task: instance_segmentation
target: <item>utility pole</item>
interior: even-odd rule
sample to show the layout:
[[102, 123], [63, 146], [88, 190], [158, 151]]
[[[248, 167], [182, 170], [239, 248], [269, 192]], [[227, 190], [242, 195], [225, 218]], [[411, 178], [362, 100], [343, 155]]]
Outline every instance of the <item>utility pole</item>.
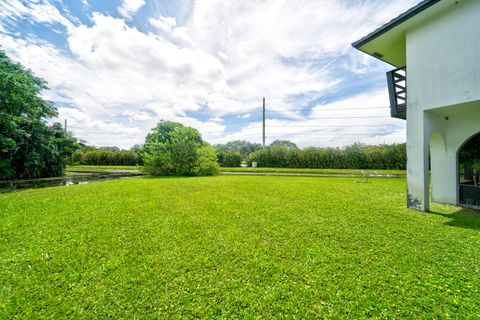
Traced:
[[265, 147], [265, 97], [263, 97], [263, 128], [262, 126], [263, 130], [262, 141], [263, 147]]
[[66, 134], [67, 132], [67, 119], [65, 119], [65, 121], [64, 128]]

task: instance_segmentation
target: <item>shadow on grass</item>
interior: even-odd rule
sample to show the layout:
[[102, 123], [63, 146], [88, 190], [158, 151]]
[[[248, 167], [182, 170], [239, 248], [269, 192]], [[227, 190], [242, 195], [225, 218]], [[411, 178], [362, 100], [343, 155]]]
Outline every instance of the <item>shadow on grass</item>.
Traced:
[[450, 219], [450, 220], [445, 223], [445, 225], [469, 229], [480, 230], [480, 212], [472, 209], [463, 208], [453, 213], [443, 213], [434, 211], [430, 211], [429, 213], [441, 216]]

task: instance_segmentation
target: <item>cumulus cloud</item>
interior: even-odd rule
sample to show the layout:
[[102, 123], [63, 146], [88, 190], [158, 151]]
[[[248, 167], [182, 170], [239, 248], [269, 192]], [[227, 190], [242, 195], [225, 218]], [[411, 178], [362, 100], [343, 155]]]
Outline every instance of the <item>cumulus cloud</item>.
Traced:
[[122, 4], [121, 5], [118, 9], [119, 13], [126, 18], [129, 19], [138, 11], [145, 5], [145, 0], [123, 0]]
[[[50, 89], [44, 96], [60, 105], [60, 118], [70, 118], [72, 131], [89, 142], [101, 145], [112, 144], [125, 147], [142, 142], [145, 135], [160, 119], [177, 121], [196, 127], [212, 142], [222, 142], [237, 138], [261, 141], [261, 123], [258, 119], [262, 97], [267, 96], [267, 110], [276, 109], [276, 114], [267, 113], [267, 139], [288, 138], [302, 145], [343, 145], [359, 140], [377, 143], [399, 141], [404, 130], [397, 120], [388, 118], [388, 109], [340, 111], [362, 107], [384, 107], [388, 102], [385, 89], [377, 86], [362, 95], [345, 92], [350, 82], [383, 72], [385, 67], [350, 48], [349, 44], [406, 9], [417, 1], [347, 1], [307, 0], [300, 2], [269, 0], [260, 2], [211, 0], [194, 2], [186, 18], [182, 19], [152, 13], [143, 26], [134, 26], [104, 13], [91, 12], [89, 25], [74, 21], [49, 1], [43, 0], [27, 3], [16, 0], [6, 0], [0, 3], [0, 29], [11, 31], [17, 19], [28, 17], [34, 23], [63, 25], [66, 31], [65, 46], [61, 48], [33, 34], [19, 36], [21, 30], [0, 33], [0, 45], [14, 58], [48, 81]], [[124, 0], [118, 11], [129, 20], [146, 2], [142, 0]], [[361, 119], [331, 119], [340, 112], [352, 116], [356, 114], [386, 116]], [[207, 114], [207, 120], [196, 120], [195, 113]], [[314, 102], [327, 97], [334, 102], [324, 103]], [[373, 126], [352, 127], [360, 122]], [[330, 128], [319, 128], [319, 124], [329, 124]], [[237, 121], [223, 120], [229, 117]]]
[[[405, 121], [391, 118], [389, 108], [384, 104], [388, 99], [388, 93], [383, 89], [365, 93], [361, 93], [353, 96], [328, 103], [316, 105], [305, 114], [301, 112], [292, 112], [287, 116], [279, 117], [274, 115], [266, 117], [266, 139], [268, 144], [277, 139], [288, 139], [294, 141], [300, 146], [304, 147], [313, 145], [334, 147], [347, 145], [356, 142], [371, 144], [396, 143], [405, 141]], [[262, 121], [255, 121], [237, 131], [220, 135], [210, 135], [209, 138], [216, 143], [222, 143], [232, 140], [245, 139], [260, 143], [262, 136]]]
[[175, 17], [160, 17], [159, 19], [151, 18], [149, 20], [150, 24], [160, 30], [169, 33], [174, 29], [176, 25], [176, 21]]

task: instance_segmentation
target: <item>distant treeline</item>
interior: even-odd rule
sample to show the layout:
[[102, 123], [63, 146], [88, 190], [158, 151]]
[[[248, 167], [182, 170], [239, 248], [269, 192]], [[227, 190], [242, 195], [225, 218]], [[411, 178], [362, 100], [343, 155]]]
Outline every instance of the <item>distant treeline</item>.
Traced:
[[[218, 163], [223, 167], [240, 167], [242, 163], [250, 167], [254, 161], [258, 167], [301, 168], [361, 169], [393, 169], [404, 170], [406, 166], [406, 144], [378, 145], [366, 145], [357, 143], [343, 148], [331, 148], [309, 147], [303, 149], [299, 148], [292, 142], [284, 140], [278, 140], [264, 148], [259, 144], [243, 141], [234, 141], [213, 146], [217, 152]], [[132, 166], [145, 164], [142, 158], [143, 146], [135, 146], [129, 150], [121, 150], [116, 147], [103, 147], [99, 148], [83, 146], [71, 156], [70, 164], [87, 165], [125, 165]]]
[[130, 150], [121, 150], [116, 147], [103, 147], [99, 148], [83, 146], [84, 147], [73, 154], [69, 162], [72, 165], [117, 165], [130, 166], [143, 165], [143, 161], [137, 147], [135, 147]]
[[245, 142], [232, 144], [220, 145], [216, 145], [220, 165], [224, 167], [236, 167], [241, 165], [244, 160], [247, 166], [251, 166], [252, 162], [256, 162], [258, 167], [307, 168], [357, 169], [395, 169], [404, 170], [406, 167], [406, 144], [378, 145], [366, 145], [357, 143], [344, 148], [324, 148], [310, 147], [302, 149], [298, 148], [295, 144], [289, 141], [276, 141], [269, 146], [264, 148], [253, 143], [250, 149], [257, 149], [245, 155], [240, 149], [235, 150], [235, 146], [242, 147], [245, 151]]

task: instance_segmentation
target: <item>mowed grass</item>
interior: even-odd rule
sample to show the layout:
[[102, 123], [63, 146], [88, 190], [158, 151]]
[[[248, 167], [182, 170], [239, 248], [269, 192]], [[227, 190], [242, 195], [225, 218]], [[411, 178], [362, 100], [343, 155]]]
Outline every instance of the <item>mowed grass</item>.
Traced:
[[330, 169], [308, 168], [268, 168], [258, 167], [254, 168], [250, 167], [223, 167], [219, 170], [222, 172], [238, 172], [271, 173], [295, 173], [302, 174], [300, 173], [313, 174], [336, 175], [362, 175], [366, 174], [375, 175], [385, 175], [406, 176], [406, 170], [394, 170], [372, 169]]
[[430, 214], [405, 209], [405, 179], [370, 179], [368, 183], [361, 183], [359, 178], [332, 178], [220, 176], [200, 178], [140, 178], [24, 191], [0, 195], [0, 318], [126, 318], [266, 318], [343, 318], [474, 319], [480, 317], [480, 215], [469, 210], [437, 205]]
[[[280, 173], [310, 174], [333, 175], [363, 175], [367, 174], [372, 175], [383, 175], [406, 176], [406, 170], [393, 170], [371, 169], [326, 169], [304, 168], [267, 168], [259, 167], [255, 168], [249, 167], [221, 167], [219, 172], [231, 172], [264, 173]], [[80, 165], [76, 166], [68, 166], [67, 172], [94, 172], [99, 171], [122, 170], [143, 170], [143, 166], [107, 166], [85, 165]]]

